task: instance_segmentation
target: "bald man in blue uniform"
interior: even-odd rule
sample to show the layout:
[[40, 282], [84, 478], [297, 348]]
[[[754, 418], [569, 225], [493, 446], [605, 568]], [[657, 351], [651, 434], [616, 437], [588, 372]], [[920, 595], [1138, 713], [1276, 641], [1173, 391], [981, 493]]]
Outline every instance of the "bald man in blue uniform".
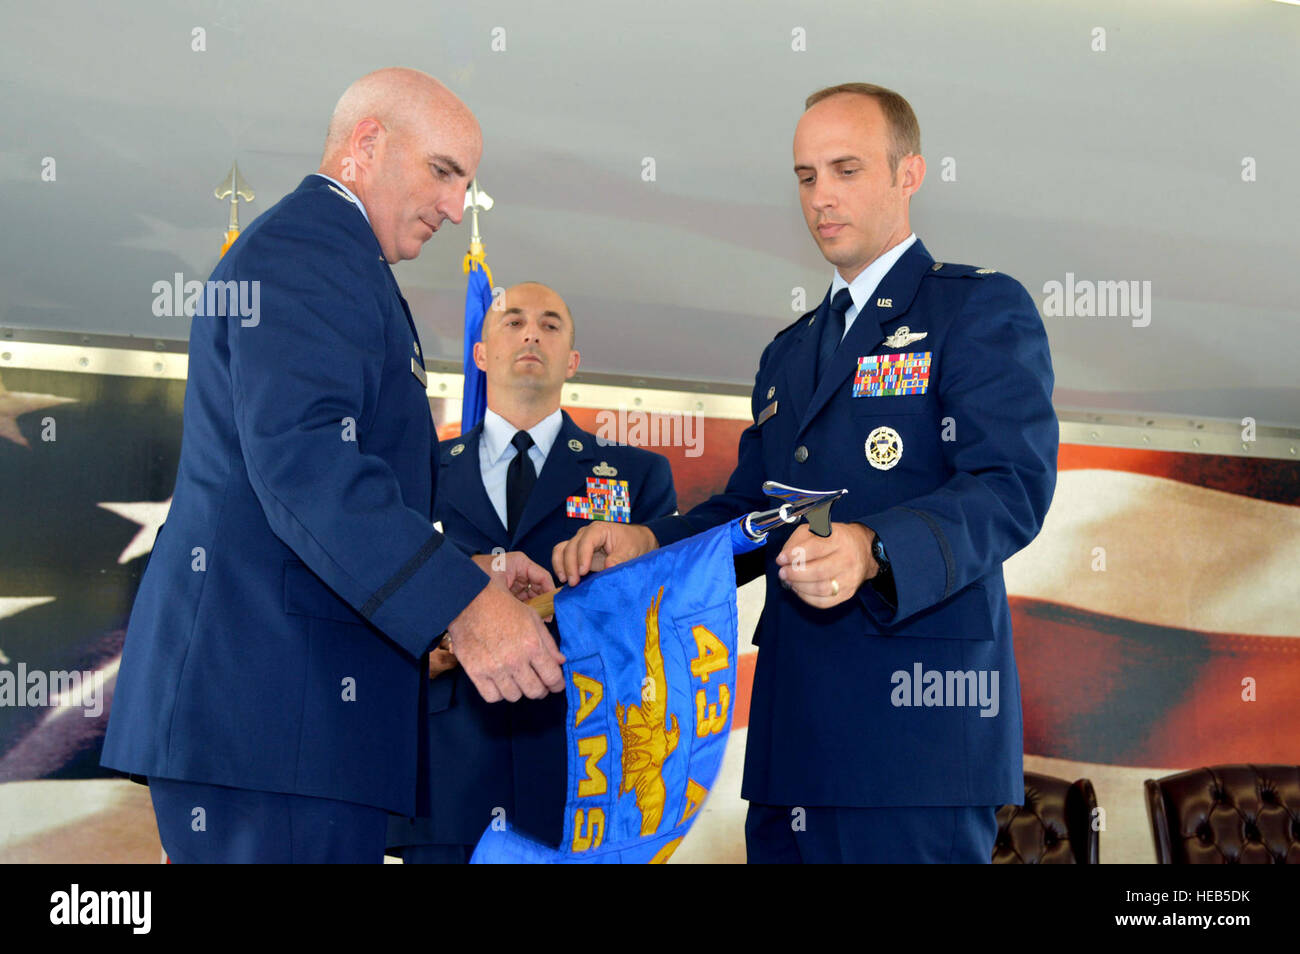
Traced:
[[[572, 316], [562, 298], [546, 285], [530, 282], [511, 287], [485, 317], [483, 339], [475, 348], [475, 359], [487, 378], [487, 410], [483, 422], [442, 448], [435, 516], [448, 537], [473, 552], [518, 551], [547, 564], [554, 546], [590, 520], [645, 521], [675, 513], [676, 501], [670, 465], [665, 457], [644, 449], [603, 442], [578, 427], [560, 407], [562, 386], [579, 368]], [[434, 650], [429, 691], [430, 815], [419, 819], [393, 818], [389, 831], [390, 851], [408, 863], [465, 863], [488, 825], [502, 822], [545, 843], [558, 844], [562, 836], [567, 765], [564, 718], [567, 704], [562, 694], [500, 707], [486, 704], [449, 653]], [[562, 650], [564, 635], [553, 629]]]
[[320, 170], [246, 228], [213, 273], [214, 292], [235, 289], [248, 310], [208, 304], [192, 323], [181, 460], [168, 519], [157, 540], [132, 610], [102, 757], [104, 766], [148, 778], [163, 848], [175, 862], [381, 862], [389, 812], [414, 813], [420, 804], [427, 652], [444, 631], [455, 638], [462, 664], [487, 700], [537, 698], [562, 689], [561, 657], [543, 623], [515, 597], [550, 582], [549, 574], [517, 553], [502, 560], [501, 586], [431, 526], [437, 450], [418, 335], [389, 263], [414, 258], [444, 219], [460, 222], [465, 191], [481, 154], [481, 136], [470, 110], [435, 79], [413, 70], [389, 69], [362, 77], [338, 101]]
[[918, 125], [907, 100], [882, 86], [847, 84], [810, 95], [794, 136], [794, 165], [805, 223], [835, 272], [822, 304], [779, 333], [762, 353], [752, 398], [753, 423], [740, 437], [737, 465], [724, 491], [686, 513], [637, 526], [589, 527], [558, 547], [552, 561], [560, 583], [588, 573], [595, 553], [615, 564], [768, 504], [760, 488], [766, 478], [810, 489], [849, 489], [835, 506], [830, 536], [818, 538], [805, 526], [775, 532], [766, 546], [766, 602], [754, 640], [758, 647], [741, 795], [750, 801], [745, 834], [750, 862], [990, 862], [999, 804], [1023, 802], [1021, 706], [1002, 562], [1031, 542], [1043, 523], [1055, 485], [1058, 426], [1051, 402], [1053, 377], [1046, 334], [1032, 300], [1021, 284], [990, 269], [936, 262], [909, 228], [909, 203], [925, 176]]

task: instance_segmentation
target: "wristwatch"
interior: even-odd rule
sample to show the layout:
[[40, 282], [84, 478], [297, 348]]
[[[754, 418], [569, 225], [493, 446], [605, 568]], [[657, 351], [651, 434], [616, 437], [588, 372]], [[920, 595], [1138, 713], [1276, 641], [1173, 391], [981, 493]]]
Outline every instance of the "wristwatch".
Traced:
[[873, 540], [872, 547], [872, 554], [880, 569], [880, 574], [888, 574], [891, 570], [890, 563], [882, 540], [878, 536]]
[[872, 555], [879, 567], [878, 573], [868, 582], [871, 587], [891, 608], [896, 607], [898, 602], [896, 586], [891, 567], [884, 545], [878, 536], [873, 539], [871, 547]]

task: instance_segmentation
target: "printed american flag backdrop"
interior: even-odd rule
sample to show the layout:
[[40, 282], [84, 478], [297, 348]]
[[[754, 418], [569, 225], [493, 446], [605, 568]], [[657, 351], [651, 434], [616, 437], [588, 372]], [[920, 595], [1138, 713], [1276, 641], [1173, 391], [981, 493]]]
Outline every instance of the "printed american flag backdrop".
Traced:
[[[1005, 565], [1022, 695], [1027, 770], [1093, 781], [1105, 813], [1101, 861], [1153, 861], [1141, 780], [1212, 763], [1300, 763], [1300, 573], [1300, 462], [1061, 444], [1056, 496], [1041, 535]], [[158, 849], [146, 788], [104, 773], [97, 761], [131, 600], [168, 502], [179, 452], [184, 381], [6, 368], [0, 381], [0, 667], [98, 672], [104, 687], [104, 712], [91, 719], [72, 706], [0, 707], [0, 861], [155, 861]], [[739, 590], [741, 646], [733, 733], [721, 774], [695, 830], [673, 858], [677, 861], [743, 861], [744, 802], [738, 797], [756, 650], [749, 641], [764, 599], [761, 579]], [[683, 511], [722, 487], [729, 475], [743, 421], [704, 419], [699, 448], [651, 447], [670, 458]], [[454, 401], [431, 401], [443, 438], [458, 432]], [[599, 409], [571, 408], [576, 424], [597, 432]], [[58, 441], [41, 442], [42, 423], [54, 408]]]

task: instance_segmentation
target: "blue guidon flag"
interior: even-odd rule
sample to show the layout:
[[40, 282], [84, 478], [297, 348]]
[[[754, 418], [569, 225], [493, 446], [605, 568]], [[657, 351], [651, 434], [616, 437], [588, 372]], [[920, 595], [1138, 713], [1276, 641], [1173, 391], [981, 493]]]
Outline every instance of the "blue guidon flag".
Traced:
[[[513, 831], [505, 819], [494, 820], [477, 845], [471, 863], [664, 863], [685, 837], [718, 776], [731, 726], [737, 674], [737, 605], [733, 556], [761, 547], [773, 520], [762, 522], [774, 510], [726, 524], [591, 576], [555, 596], [555, 611], [564, 646], [567, 701], [567, 789], [563, 840], [557, 849]], [[772, 519], [793, 522], [801, 511], [783, 505]]]
[[491, 277], [485, 266], [479, 267], [479, 260], [466, 256], [467, 283], [464, 316], [463, 357], [463, 389], [460, 433], [466, 433], [483, 420], [486, 407], [486, 377], [484, 372], [478, 369], [473, 357], [474, 344], [481, 340], [484, 320], [493, 300]]

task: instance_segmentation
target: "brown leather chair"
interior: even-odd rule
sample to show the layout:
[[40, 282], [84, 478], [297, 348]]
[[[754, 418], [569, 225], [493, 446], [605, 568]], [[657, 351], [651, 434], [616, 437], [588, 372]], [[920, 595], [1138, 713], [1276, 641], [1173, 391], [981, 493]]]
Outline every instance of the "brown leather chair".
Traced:
[[1159, 864], [1300, 863], [1300, 765], [1226, 765], [1207, 767], [1145, 781], [1146, 801]]
[[1097, 800], [1090, 780], [1083, 778], [1073, 782], [1049, 776], [1026, 772], [1024, 806], [1004, 805], [997, 813], [998, 831], [992, 858], [993, 863], [1058, 864], [1098, 864], [1099, 832], [1093, 828], [1093, 815]]

